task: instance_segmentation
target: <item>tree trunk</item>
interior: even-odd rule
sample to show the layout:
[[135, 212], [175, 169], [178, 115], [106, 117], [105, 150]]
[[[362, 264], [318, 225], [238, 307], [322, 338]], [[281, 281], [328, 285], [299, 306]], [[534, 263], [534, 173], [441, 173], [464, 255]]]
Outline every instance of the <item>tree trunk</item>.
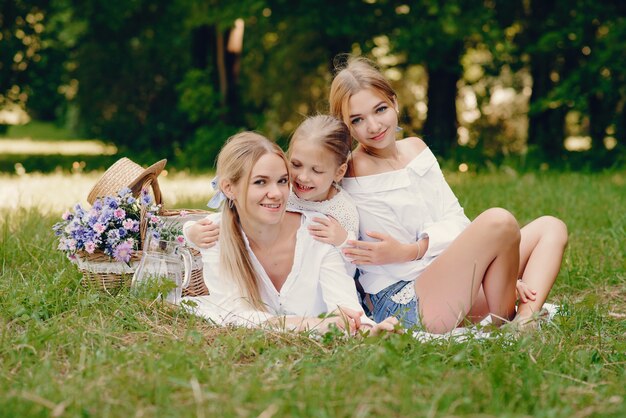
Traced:
[[[537, 51], [530, 54], [530, 68], [533, 84], [530, 102], [528, 138], [528, 144], [536, 146], [543, 157], [553, 161], [559, 159], [564, 150], [565, 124], [565, 118], [566, 110], [562, 107], [545, 109], [538, 104], [542, 99], [546, 98], [554, 86], [551, 76], [551, 71], [556, 70], [557, 53], [552, 49], [548, 52]], [[543, 27], [555, 11], [555, 0], [536, 0], [531, 2], [530, 13], [528, 17], [527, 42], [536, 48], [538, 41], [542, 35]]]
[[535, 54], [531, 56], [531, 74], [533, 82], [532, 92], [530, 100], [530, 104], [528, 138], [528, 144], [536, 146], [542, 156], [550, 160], [556, 160], [562, 155], [564, 147], [565, 128], [564, 124], [565, 110], [561, 108], [551, 109], [553, 108], [543, 109], [539, 108], [539, 101], [546, 97], [552, 88], [552, 82], [550, 78], [550, 73], [552, 68], [550, 60], [555, 58], [542, 54]]
[[443, 65], [437, 69], [428, 69], [428, 89], [427, 93], [428, 107], [427, 116], [423, 130], [424, 140], [435, 153], [444, 157], [449, 156], [457, 144], [457, 131], [458, 125], [456, 105], [457, 91], [457, 83], [462, 74], [462, 70], [460, 66], [460, 51], [449, 55], [448, 65]]
[[194, 29], [192, 39], [192, 63], [194, 67], [211, 71], [213, 86], [221, 95], [220, 104], [228, 109], [223, 113], [222, 120], [229, 125], [243, 125], [243, 118], [239, 90], [239, 81], [241, 52], [230, 52], [227, 47], [231, 30], [221, 31], [215, 26], [204, 25]]

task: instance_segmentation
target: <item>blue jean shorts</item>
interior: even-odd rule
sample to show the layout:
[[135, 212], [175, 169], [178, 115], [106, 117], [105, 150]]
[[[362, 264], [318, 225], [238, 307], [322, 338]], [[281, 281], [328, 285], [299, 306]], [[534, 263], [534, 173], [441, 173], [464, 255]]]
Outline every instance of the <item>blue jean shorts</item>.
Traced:
[[370, 294], [371, 301], [373, 305], [373, 318], [376, 322], [380, 322], [390, 316], [395, 316], [403, 327], [408, 328], [420, 325], [418, 310], [419, 306], [419, 301], [415, 293], [414, 282], [400, 281], [387, 287], [376, 294]]

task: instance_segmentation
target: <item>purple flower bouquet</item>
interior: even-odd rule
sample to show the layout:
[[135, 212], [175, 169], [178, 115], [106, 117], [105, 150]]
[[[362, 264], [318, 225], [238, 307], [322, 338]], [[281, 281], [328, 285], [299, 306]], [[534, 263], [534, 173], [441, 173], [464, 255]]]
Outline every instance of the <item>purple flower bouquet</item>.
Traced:
[[134, 197], [130, 189], [126, 188], [120, 191], [117, 196], [108, 196], [95, 200], [91, 209], [84, 208], [79, 204], [64, 213], [61, 221], [54, 225], [53, 229], [59, 240], [58, 249], [64, 252], [71, 261], [76, 262], [86, 278], [95, 279], [107, 290], [107, 286], [102, 280], [113, 280], [118, 287], [124, 275], [132, 274], [133, 270], [132, 261], [138, 260], [142, 246], [143, 234], [149, 229], [158, 234], [164, 223], [157, 215], [160, 210], [160, 205], [156, 205], [146, 190], [142, 190], [138, 198]]

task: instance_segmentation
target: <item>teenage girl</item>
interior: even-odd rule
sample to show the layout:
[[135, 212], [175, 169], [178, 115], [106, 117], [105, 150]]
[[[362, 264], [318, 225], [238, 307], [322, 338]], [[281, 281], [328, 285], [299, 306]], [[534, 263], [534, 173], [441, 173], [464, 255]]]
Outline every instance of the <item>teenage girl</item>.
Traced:
[[[399, 108], [396, 94], [387, 80], [369, 61], [353, 57], [336, 74], [331, 85], [330, 98], [330, 113], [345, 122], [358, 145], [352, 153], [350, 170], [342, 185], [358, 205], [361, 241], [349, 240], [351, 247], [343, 249], [344, 254], [359, 265], [361, 284], [373, 301], [375, 321], [393, 314], [407, 325], [420, 323], [430, 332], [442, 333], [450, 331], [465, 319], [481, 319], [490, 313], [495, 324], [515, 318], [525, 324], [541, 309], [559, 271], [568, 236], [565, 224], [557, 218], [544, 215], [521, 229], [512, 214], [501, 208], [488, 209], [470, 223], [443, 176], [435, 157], [422, 140], [414, 136], [396, 141]], [[516, 315], [516, 287], [521, 298]]]

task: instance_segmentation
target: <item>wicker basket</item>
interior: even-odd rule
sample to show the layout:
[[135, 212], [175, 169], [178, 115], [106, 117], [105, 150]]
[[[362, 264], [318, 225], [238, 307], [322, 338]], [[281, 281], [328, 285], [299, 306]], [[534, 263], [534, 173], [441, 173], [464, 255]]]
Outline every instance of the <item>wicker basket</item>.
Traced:
[[102, 291], [112, 296], [116, 295], [123, 289], [129, 287], [134, 272], [141, 257], [141, 252], [139, 251], [133, 254], [129, 263], [120, 262], [113, 259], [101, 252], [97, 252], [90, 254], [83, 252], [77, 254], [77, 262], [78, 268], [83, 276], [81, 283], [85, 288], [94, 288]]

